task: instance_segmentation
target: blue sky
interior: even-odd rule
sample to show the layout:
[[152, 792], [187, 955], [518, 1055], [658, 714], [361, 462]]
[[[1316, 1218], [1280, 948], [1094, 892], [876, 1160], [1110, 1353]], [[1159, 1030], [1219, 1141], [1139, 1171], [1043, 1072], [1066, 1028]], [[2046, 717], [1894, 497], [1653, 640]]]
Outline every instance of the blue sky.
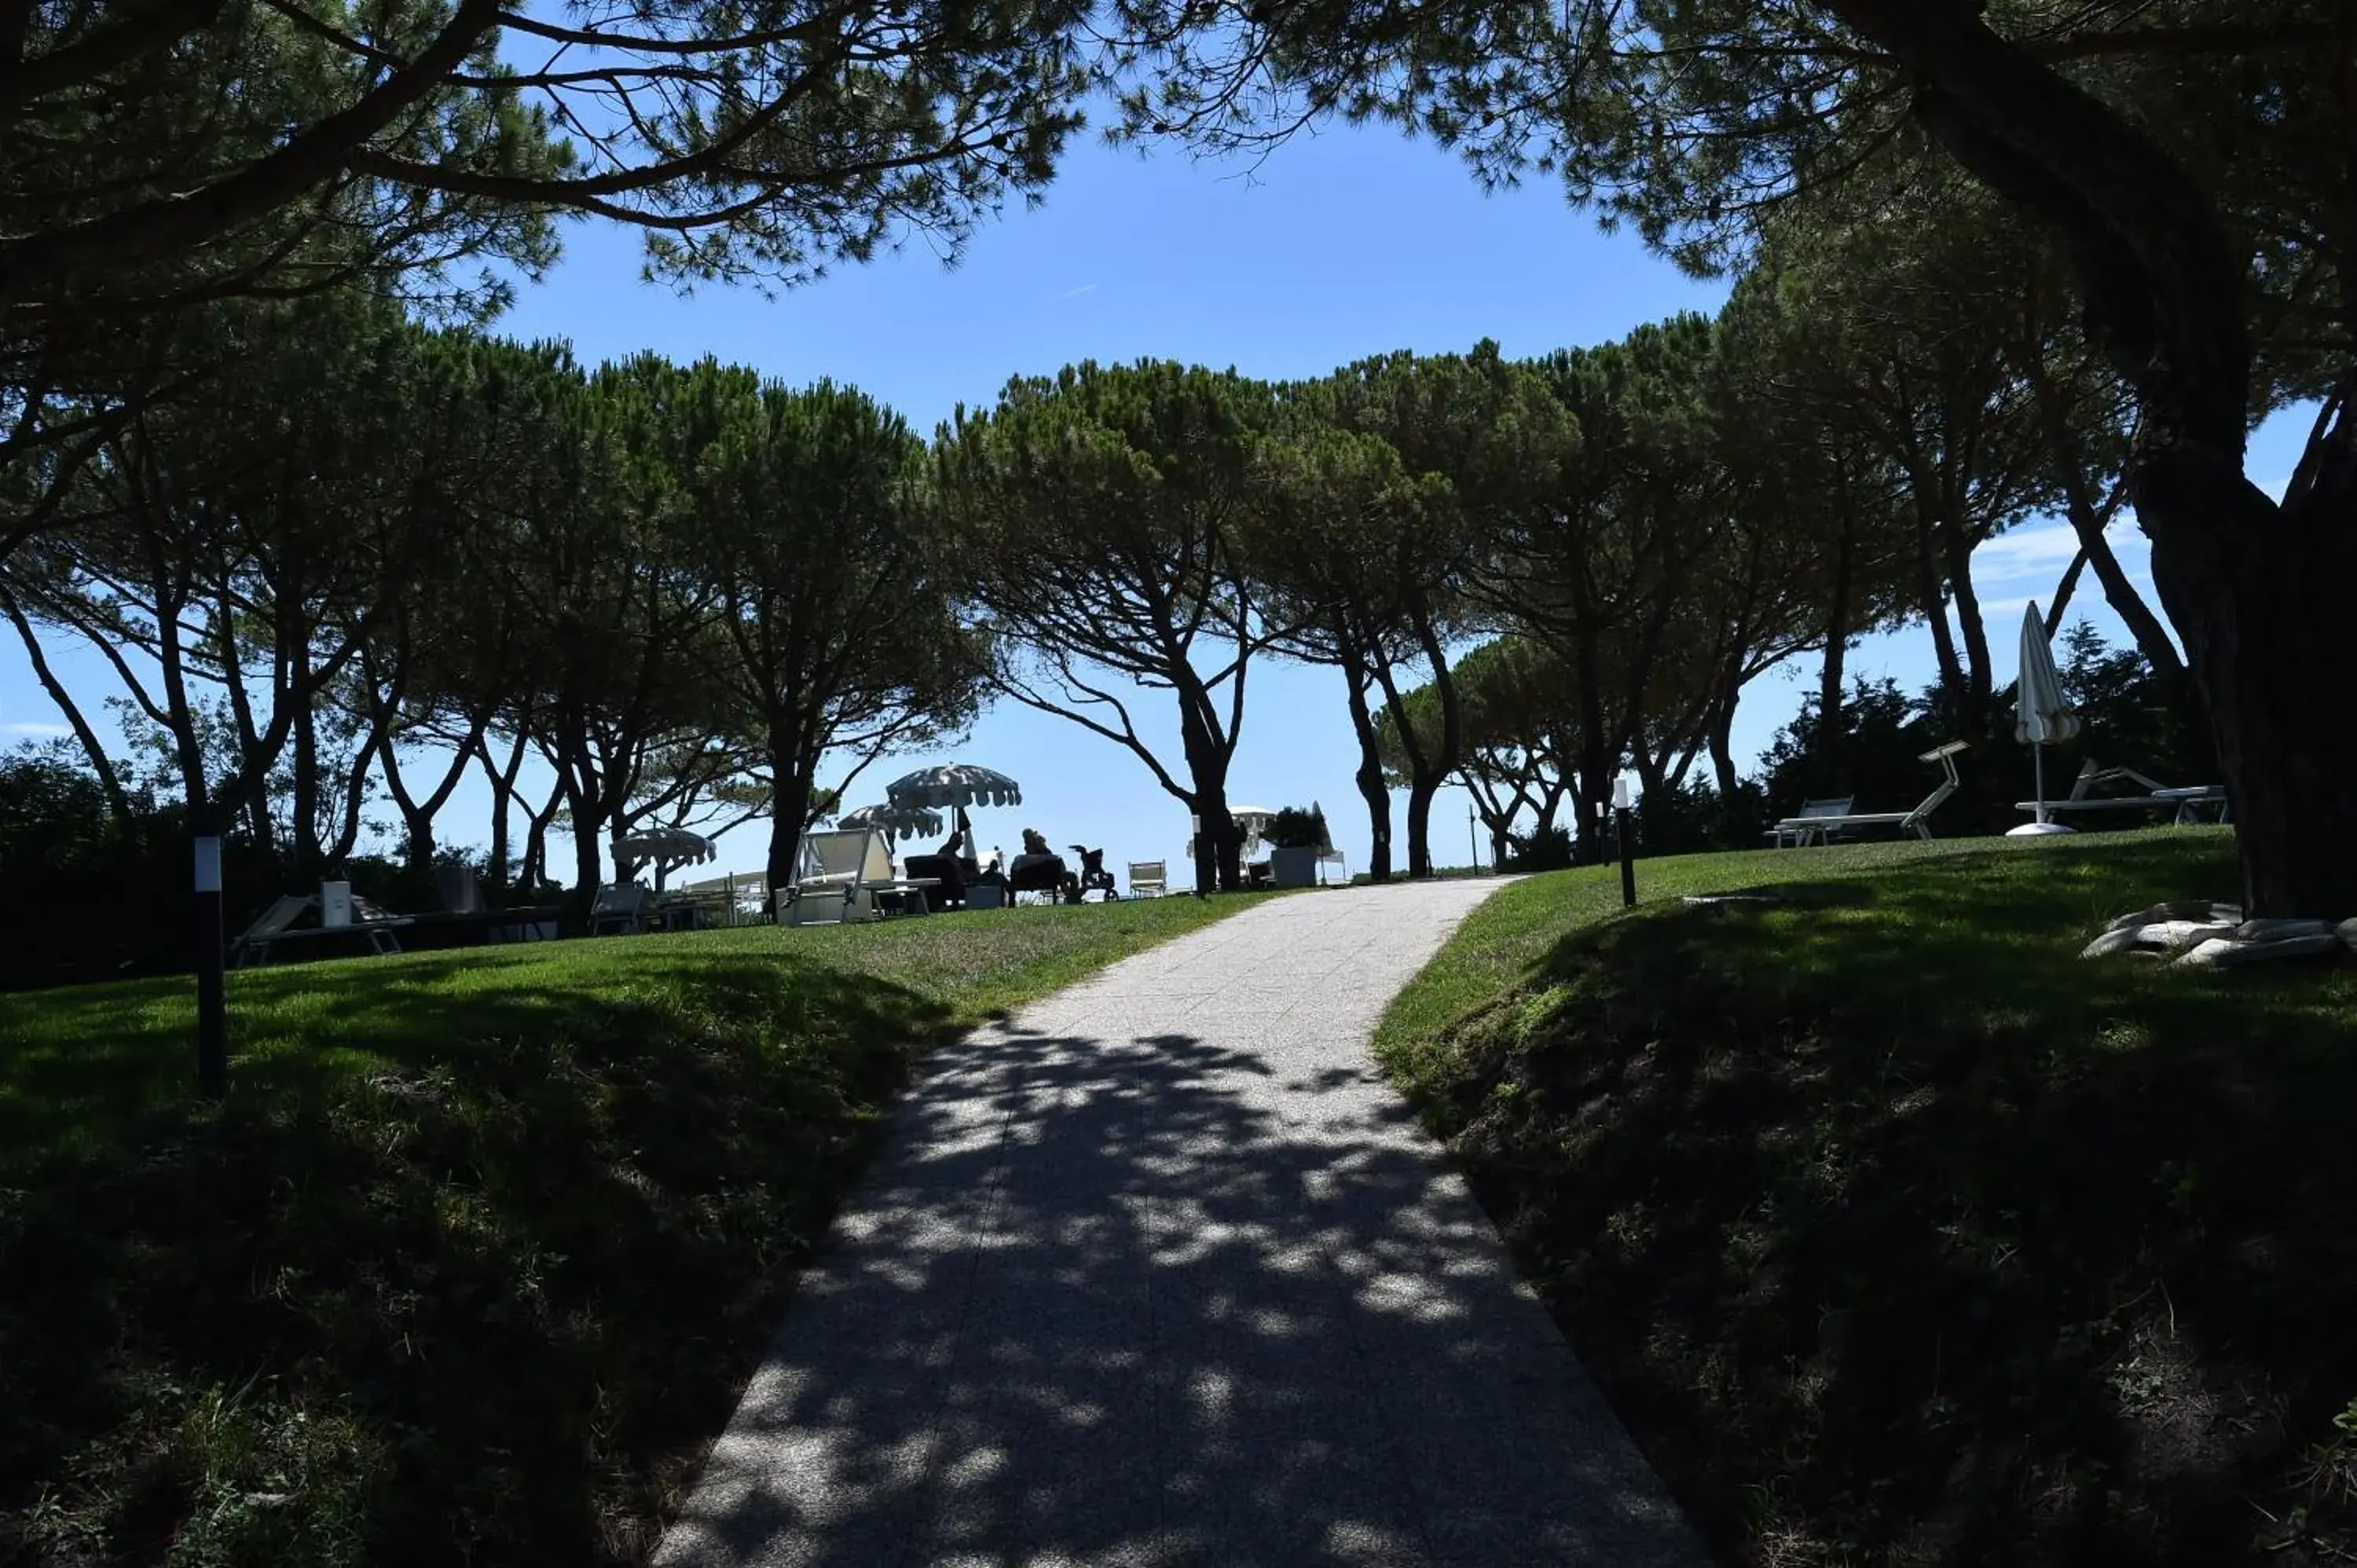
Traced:
[[[959, 267], [949, 268], [925, 242], [768, 301], [750, 289], [708, 288], [687, 299], [638, 281], [638, 237], [600, 223], [569, 229], [565, 256], [543, 285], [528, 285], [499, 329], [522, 338], [568, 338], [587, 361], [651, 349], [680, 360], [711, 353], [794, 382], [832, 376], [883, 398], [927, 433], [959, 403], [987, 404], [1007, 379], [1084, 359], [1176, 358], [1270, 378], [1312, 375], [1384, 349], [1461, 350], [1491, 336], [1512, 357], [1604, 340], [1680, 309], [1716, 309], [1725, 285], [1686, 278], [1629, 235], [1605, 236], [1545, 184], [1487, 196], [1448, 155], [1381, 130], [1339, 130], [1300, 138], [1255, 167], [1080, 145], [1039, 208], [1015, 207], [979, 231]], [[977, 817], [982, 843], [1014, 845], [1023, 826], [1038, 826], [1055, 843], [1108, 845], [1107, 862], [1181, 858], [1188, 817], [1129, 753], [1060, 719], [1001, 703], [953, 751], [880, 763], [852, 792], [862, 804], [907, 767], [958, 758], [1001, 768], [1024, 784], [1026, 804]], [[1368, 831], [1351, 783], [1355, 751], [1335, 672], [1269, 663], [1254, 666], [1230, 800], [1271, 807], [1320, 800], [1353, 870], [1363, 865]], [[2067, 529], [2034, 521], [1986, 545], [1974, 564], [1994, 643], [2007, 647], [2024, 600], [2047, 597], [2073, 553]], [[1809, 661], [1756, 682], [1738, 718], [1737, 753], [1749, 760], [1792, 715], [1814, 668]], [[52, 730], [58, 721], [12, 639], [0, 651], [0, 742]], [[1920, 626], [1861, 647], [1849, 668], [1918, 687], [1931, 679], [1930, 633]], [[2305, 430], [2290, 416], [2264, 427], [2253, 448], [2253, 475], [2279, 489]], [[489, 793], [472, 779], [442, 818], [446, 843], [486, 842]], [[1435, 809], [1435, 852], [1444, 863], [1466, 859], [1468, 801], [1452, 789]], [[113, 690], [94, 652], [60, 648], [52, 660], [77, 693]], [[766, 823], [727, 834], [715, 870], [752, 870], [762, 863]], [[2090, 579], [2073, 605], [2115, 641], [2125, 637]], [[2121, 555], [2140, 584], [2147, 571], [2143, 541], [2130, 523], [2120, 530]], [[1161, 749], [1176, 760], [1176, 722], [1164, 717]], [[1141, 723], [1164, 715], [1150, 694], [1139, 703]]]

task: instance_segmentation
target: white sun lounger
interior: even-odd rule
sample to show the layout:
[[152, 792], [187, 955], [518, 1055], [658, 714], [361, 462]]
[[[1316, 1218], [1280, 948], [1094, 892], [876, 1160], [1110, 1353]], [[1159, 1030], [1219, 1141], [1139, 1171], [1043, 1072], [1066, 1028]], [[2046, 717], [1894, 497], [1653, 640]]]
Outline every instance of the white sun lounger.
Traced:
[[1953, 757], [1968, 747], [1966, 743], [1955, 740], [1921, 755], [1918, 760], [1939, 763], [1944, 777], [1931, 793], [1910, 811], [1882, 813], [1853, 813], [1783, 819], [1775, 825], [1779, 835], [1790, 834], [1796, 844], [1826, 843], [1830, 831], [1840, 828], [1889, 826], [1929, 842], [1933, 836], [1929, 826], [1929, 816], [1961, 786]]

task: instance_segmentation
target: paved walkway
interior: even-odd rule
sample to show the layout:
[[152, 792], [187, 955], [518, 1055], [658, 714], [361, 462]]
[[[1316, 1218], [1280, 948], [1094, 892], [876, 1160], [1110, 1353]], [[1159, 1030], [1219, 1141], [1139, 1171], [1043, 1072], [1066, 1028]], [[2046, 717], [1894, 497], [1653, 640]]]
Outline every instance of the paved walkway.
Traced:
[[1436, 1564], [1698, 1568], [1706, 1560], [1531, 1293], [1517, 1281], [1493, 1228], [1370, 1063], [1365, 1041], [1384, 1004], [1494, 884], [1457, 883], [1312, 893], [1273, 901], [1128, 961], [935, 1055], [902, 1110], [879, 1167], [844, 1218], [657, 1559], [659, 1568], [967, 1564]]

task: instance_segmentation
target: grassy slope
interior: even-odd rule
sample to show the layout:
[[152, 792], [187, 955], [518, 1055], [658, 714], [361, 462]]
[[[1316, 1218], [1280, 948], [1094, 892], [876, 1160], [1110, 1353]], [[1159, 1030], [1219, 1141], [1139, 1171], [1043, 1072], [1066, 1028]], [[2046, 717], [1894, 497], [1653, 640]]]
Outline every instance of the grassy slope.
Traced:
[[1485, 905], [1389, 1014], [1377, 1049], [1457, 1155], [1593, 1374], [1725, 1561], [1755, 1563], [2208, 1563], [2349, 1561], [2357, 1466], [2357, 1237], [2345, 1210], [2357, 1181], [2357, 973], [2292, 967], [2226, 977], [2172, 974], [2128, 959], [2085, 964], [2074, 953], [2104, 918], [2168, 897], [2229, 895], [2235, 876], [2223, 833], [2161, 831], [2083, 842], [1909, 846], [1698, 858], [1640, 865], [1647, 897], [1776, 885], [1784, 903], [1656, 906], [1619, 918], [1617, 886], [1594, 871], [1529, 879]]
[[914, 1058], [929, 1042], [1249, 902], [1185, 898], [1071, 908], [1028, 908], [857, 928], [770, 929], [399, 956], [232, 975], [233, 1095], [217, 1111], [189, 1105], [192, 1015], [186, 982], [166, 981], [0, 996], [0, 1563], [580, 1563], [636, 1560], [730, 1407], [791, 1284]]

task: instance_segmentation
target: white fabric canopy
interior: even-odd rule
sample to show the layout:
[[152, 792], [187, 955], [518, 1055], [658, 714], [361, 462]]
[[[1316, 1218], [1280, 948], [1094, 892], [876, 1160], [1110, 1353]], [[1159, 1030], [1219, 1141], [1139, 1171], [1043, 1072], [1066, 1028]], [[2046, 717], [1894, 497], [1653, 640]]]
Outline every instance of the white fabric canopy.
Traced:
[[2026, 608], [2021, 633], [2017, 697], [2017, 739], [2033, 747], [2036, 785], [2036, 826], [2050, 826], [2044, 800], [2042, 747], [2047, 744], [2067, 741], [2079, 734], [2083, 725], [2065, 699], [2039, 607], [2034, 600]]
[[682, 885], [682, 892], [693, 894], [732, 894], [741, 902], [748, 900], [758, 904], [767, 892], [766, 873], [756, 871], [716, 877]]
[[[1246, 862], [1254, 861], [1262, 849], [1264, 833], [1278, 813], [1272, 809], [1248, 805], [1230, 807], [1230, 815], [1239, 832], [1240, 859]], [[1197, 854], [1195, 839], [1190, 834], [1184, 850], [1184, 856], [1191, 862]]]
[[2017, 703], [2017, 738], [2024, 744], [2040, 745], [2064, 742], [2079, 735], [2082, 723], [2067, 703], [2038, 605], [2033, 601], [2026, 607], [2021, 634]]
[[671, 869], [710, 861], [716, 855], [716, 846], [706, 837], [683, 828], [658, 827], [640, 831], [615, 840], [610, 847], [618, 883], [633, 883], [640, 867], [651, 863], [655, 866], [657, 890], [663, 886]]

